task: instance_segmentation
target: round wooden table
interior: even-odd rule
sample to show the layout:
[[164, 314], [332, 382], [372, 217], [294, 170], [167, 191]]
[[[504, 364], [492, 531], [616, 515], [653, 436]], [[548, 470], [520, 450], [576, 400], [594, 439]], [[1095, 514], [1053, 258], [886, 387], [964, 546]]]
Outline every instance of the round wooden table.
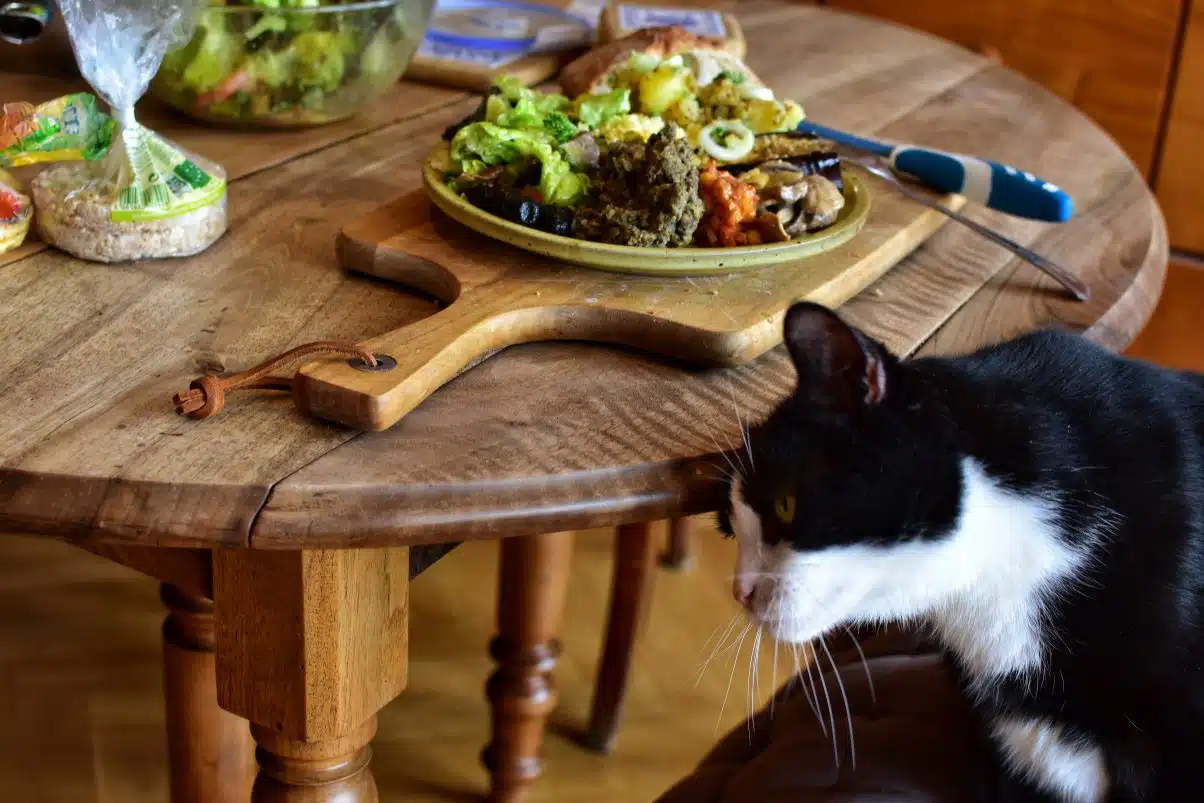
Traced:
[[[203, 371], [239, 370], [298, 343], [318, 339], [362, 340], [431, 313], [433, 302], [339, 270], [333, 246], [339, 227], [418, 185], [418, 161], [444, 128], [477, 104], [462, 93], [401, 83], [382, 104], [354, 120], [310, 132], [237, 133], [198, 127], [147, 104], [143, 117], [165, 134], [224, 163], [231, 173], [229, 234], [208, 252], [186, 260], [112, 266], [87, 264], [32, 243], [0, 260], [0, 530], [63, 539], [161, 579], [167, 608], [165, 668], [175, 802], [245, 799], [233, 778], [248, 756], [244, 719], [251, 721], [260, 767], [254, 801], [376, 800], [368, 763], [376, 713], [406, 685], [407, 582], [447, 544], [471, 538], [504, 538], [498, 636], [491, 647], [499, 668], [488, 686], [496, 721], [488, 754], [497, 800], [517, 800], [537, 773], [543, 722], [555, 699], [550, 681], [572, 529], [635, 524], [713, 509], [717, 491], [708, 456], [737, 442], [739, 416], [757, 418], [789, 391], [794, 376], [780, 349], [740, 369], [705, 372], [608, 347], [552, 343], [509, 349], [453, 381], [387, 433], [364, 435], [305, 419], [283, 395], [247, 394], [210, 421], [194, 422], [173, 413], [170, 397]], [[1068, 327], [1114, 349], [1129, 344], [1155, 306], [1168, 258], [1163, 220], [1140, 174], [1104, 133], [1066, 104], [998, 64], [945, 42], [879, 22], [805, 5], [740, 4], [753, 66], [780, 95], [801, 99], [810, 116], [835, 127], [1002, 159], [1058, 182], [1074, 196], [1078, 215], [1066, 225], [1043, 225], [970, 209], [970, 213], [1078, 272], [1094, 290], [1090, 303], [1076, 303], [1026, 262], [952, 224], [842, 309], [844, 315], [903, 355], [963, 351], [1046, 324]], [[43, 100], [77, 85], [68, 79], [3, 74], [4, 97]]]

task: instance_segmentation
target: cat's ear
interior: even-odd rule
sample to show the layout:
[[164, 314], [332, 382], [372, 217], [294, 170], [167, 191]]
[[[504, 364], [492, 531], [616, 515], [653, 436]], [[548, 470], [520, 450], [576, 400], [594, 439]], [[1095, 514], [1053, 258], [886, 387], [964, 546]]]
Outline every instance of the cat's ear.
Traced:
[[847, 411], [881, 403], [889, 391], [890, 356], [879, 344], [847, 324], [828, 308], [809, 302], [798, 302], [787, 311], [784, 324], [784, 339], [798, 374], [798, 394], [806, 403]]

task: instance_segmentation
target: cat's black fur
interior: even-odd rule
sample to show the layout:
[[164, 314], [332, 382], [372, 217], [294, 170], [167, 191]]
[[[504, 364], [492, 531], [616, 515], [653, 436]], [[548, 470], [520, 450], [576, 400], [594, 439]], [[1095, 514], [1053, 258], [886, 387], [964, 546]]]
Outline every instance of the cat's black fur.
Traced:
[[[1040, 676], [1012, 677], [971, 701], [984, 718], [1003, 712], [1050, 717], [1102, 747], [1111, 781], [1110, 803], [1171, 803], [1204, 801], [1204, 377], [1122, 358], [1072, 334], [1048, 331], [1030, 334], [963, 356], [896, 361], [883, 347], [820, 306], [799, 303], [787, 314], [786, 341], [800, 375], [797, 392], [750, 432], [753, 471], [743, 479], [745, 500], [761, 514], [770, 541], [784, 538], [810, 550], [825, 544], [942, 537], [959, 514], [961, 456], [975, 458], [997, 482], [1025, 494], [1057, 495], [1061, 515], [1060, 537], [1071, 543], [1088, 543], [1096, 560], [1087, 578], [1048, 610], [1047, 660]], [[1019, 803], [1056, 800], [1004, 771], [991, 799]], [[772, 501], [782, 492], [797, 495], [796, 524], [773, 529]], [[720, 510], [720, 525], [730, 533], [730, 510]]]

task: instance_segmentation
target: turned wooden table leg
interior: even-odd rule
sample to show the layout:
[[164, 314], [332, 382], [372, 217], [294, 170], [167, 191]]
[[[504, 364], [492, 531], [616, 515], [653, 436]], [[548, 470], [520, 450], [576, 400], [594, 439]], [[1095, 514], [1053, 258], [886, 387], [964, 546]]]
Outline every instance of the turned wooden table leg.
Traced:
[[559, 637], [573, 545], [573, 533], [559, 533], [504, 539], [501, 544], [498, 611], [499, 633], [489, 647], [498, 667], [486, 686], [493, 713], [492, 740], [483, 753], [483, 761], [491, 774], [491, 801], [495, 803], [517, 803], [525, 798], [531, 784], [541, 773], [540, 754], [546, 721], [558, 701], [552, 675], [560, 650]]
[[622, 526], [618, 528], [607, 631], [596, 684], [590, 720], [585, 740], [588, 747], [607, 754], [614, 748], [622, 704], [625, 696], [632, 657], [648, 606], [655, 571], [653, 555], [654, 542], [652, 524], [641, 523]]
[[687, 518], [675, 518], [670, 520], [668, 536], [665, 550], [661, 556], [661, 564], [667, 569], [678, 571], [683, 571], [688, 569], [693, 565], [697, 549], [697, 535], [693, 519]]
[[248, 723], [218, 706], [215, 668], [213, 603], [164, 583], [159, 594], [168, 611], [163, 627], [164, 649], [164, 678], [171, 795], [172, 803], [246, 803], [255, 774], [254, 753]]
[[252, 803], [378, 803], [377, 789], [370, 769], [371, 741], [375, 733], [377, 712], [404, 689], [407, 671], [409, 555], [406, 548], [282, 551], [222, 549], [214, 553], [218, 698], [222, 706], [251, 720], [260, 769], [250, 797]]
[[378, 792], [370, 767], [372, 751], [370, 744], [376, 730], [376, 721], [374, 717], [353, 732], [337, 739], [313, 742], [290, 739], [262, 726], [253, 726], [252, 731], [259, 746], [256, 753], [261, 769], [255, 781], [251, 800], [255, 803], [378, 803]]

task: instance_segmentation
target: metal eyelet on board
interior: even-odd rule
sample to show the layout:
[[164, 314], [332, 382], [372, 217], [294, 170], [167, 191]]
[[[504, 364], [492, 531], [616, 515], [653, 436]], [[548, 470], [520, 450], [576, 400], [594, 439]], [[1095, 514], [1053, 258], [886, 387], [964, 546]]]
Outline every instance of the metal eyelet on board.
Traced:
[[377, 362], [374, 366], [368, 364], [360, 358], [348, 360], [348, 364], [354, 369], [367, 372], [385, 372], [393, 370], [397, 365], [396, 360], [390, 356], [385, 354], [374, 354]]

